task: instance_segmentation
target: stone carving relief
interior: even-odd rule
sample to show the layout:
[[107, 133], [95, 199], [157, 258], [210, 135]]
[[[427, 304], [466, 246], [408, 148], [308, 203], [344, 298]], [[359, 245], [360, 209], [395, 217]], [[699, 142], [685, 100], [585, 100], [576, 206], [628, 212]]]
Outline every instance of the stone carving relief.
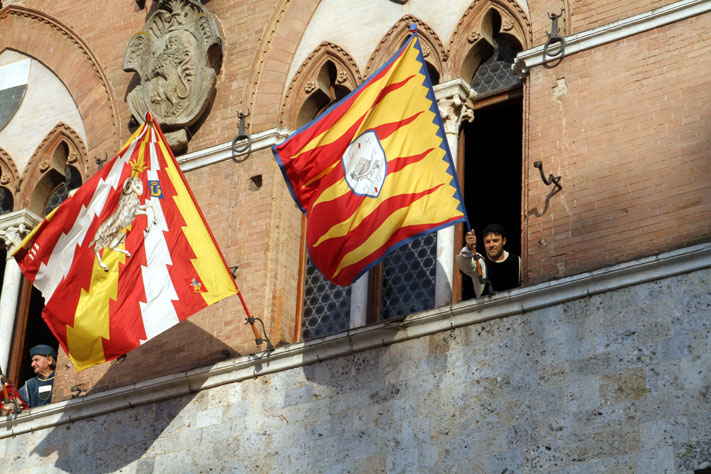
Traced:
[[128, 94], [127, 100], [134, 117], [140, 124], [143, 120], [149, 110], [161, 126], [172, 149], [179, 152], [188, 145], [188, 128], [196, 123], [206, 110], [215, 92], [216, 77], [222, 58], [222, 40], [213, 18], [205, 7], [196, 0], [159, 0], [159, 7], [147, 20], [144, 32], [135, 33], [129, 43], [124, 57], [123, 70], [136, 72], [141, 83]]
[[438, 102], [438, 106], [445, 130], [446, 134], [456, 136], [459, 132], [460, 125], [463, 121], [472, 122], [474, 118], [473, 102], [476, 96], [475, 92], [465, 83], [462, 81], [444, 89], [438, 88], [436, 94]]
[[8, 251], [8, 255], [20, 244], [30, 229], [26, 228], [25, 224], [19, 223], [21, 224], [0, 229], [0, 240]]

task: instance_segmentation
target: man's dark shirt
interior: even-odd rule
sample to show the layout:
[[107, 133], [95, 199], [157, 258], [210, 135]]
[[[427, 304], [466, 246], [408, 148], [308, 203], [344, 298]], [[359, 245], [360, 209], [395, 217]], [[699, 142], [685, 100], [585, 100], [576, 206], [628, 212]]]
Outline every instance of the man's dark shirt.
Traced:
[[[502, 262], [494, 262], [488, 259], [488, 257], [484, 258], [486, 265], [487, 276], [490, 281], [494, 291], [497, 292], [505, 291], [519, 286], [519, 258], [516, 254], [509, 253], [508, 258]], [[484, 294], [491, 294], [488, 285]]]

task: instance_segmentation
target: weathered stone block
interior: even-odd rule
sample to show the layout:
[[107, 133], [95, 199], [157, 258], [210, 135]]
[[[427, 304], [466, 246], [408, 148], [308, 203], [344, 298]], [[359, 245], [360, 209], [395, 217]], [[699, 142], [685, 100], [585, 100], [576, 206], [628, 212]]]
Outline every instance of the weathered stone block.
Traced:
[[614, 375], [601, 377], [600, 392], [600, 398], [605, 403], [618, 403], [630, 400], [643, 398], [647, 393], [646, 380], [646, 375], [643, 368], [638, 368]]

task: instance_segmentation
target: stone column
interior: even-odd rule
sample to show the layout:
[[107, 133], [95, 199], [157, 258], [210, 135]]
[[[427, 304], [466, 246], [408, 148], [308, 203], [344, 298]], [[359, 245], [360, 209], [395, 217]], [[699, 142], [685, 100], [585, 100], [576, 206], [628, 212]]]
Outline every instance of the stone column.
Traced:
[[[444, 125], [445, 132], [454, 163], [456, 168], [458, 156], [459, 130], [463, 120], [470, 122], [474, 119], [473, 106], [475, 93], [465, 81], [461, 78], [434, 86], [434, 90], [440, 112]], [[459, 250], [454, 248], [454, 225], [441, 230], [437, 234], [437, 260], [435, 298], [435, 308], [451, 304], [452, 298], [453, 266], [455, 251]]]
[[2, 288], [0, 292], [0, 366], [4, 371], [8, 371], [8, 365], [18, 301], [22, 279], [22, 275], [19, 267], [14, 258], [10, 256], [13, 250], [17, 247], [28, 232], [41, 220], [29, 211], [22, 210], [0, 216], [0, 238], [4, 244], [7, 252], [6, 262]]
[[349, 327], [352, 328], [360, 327], [366, 325], [367, 321], [368, 293], [368, 273], [365, 273], [351, 285], [351, 290], [350, 322]]

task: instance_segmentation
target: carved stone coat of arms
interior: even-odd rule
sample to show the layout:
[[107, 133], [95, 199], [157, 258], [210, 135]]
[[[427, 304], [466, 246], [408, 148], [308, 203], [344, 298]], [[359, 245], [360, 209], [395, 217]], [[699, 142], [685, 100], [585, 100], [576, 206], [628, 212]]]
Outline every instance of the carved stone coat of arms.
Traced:
[[134, 34], [129, 43], [124, 57], [123, 70], [137, 72], [140, 83], [128, 94], [127, 101], [134, 117], [140, 124], [144, 119], [146, 112], [150, 111], [164, 130], [168, 143], [175, 152], [187, 147], [188, 137], [188, 128], [198, 121], [214, 96], [216, 77], [222, 58], [222, 39], [212, 17], [206, 8], [195, 0], [160, 0], [158, 8], [147, 20], [144, 31]]

